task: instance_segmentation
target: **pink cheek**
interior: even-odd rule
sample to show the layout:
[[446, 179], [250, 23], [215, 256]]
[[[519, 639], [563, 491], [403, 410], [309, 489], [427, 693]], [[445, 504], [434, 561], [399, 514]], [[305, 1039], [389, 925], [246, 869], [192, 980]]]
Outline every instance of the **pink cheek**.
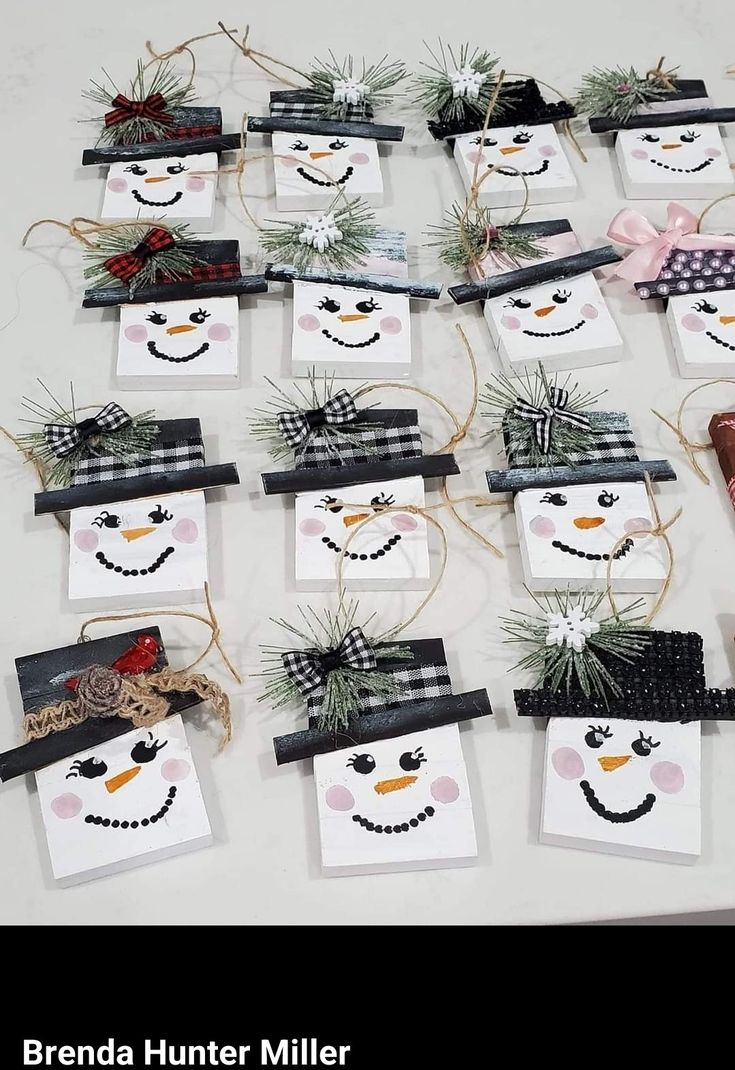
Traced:
[[519, 329], [521, 325], [520, 321], [517, 317], [508, 315], [503, 315], [501, 319], [501, 325], [508, 330], [515, 330]]
[[205, 187], [205, 181], [203, 178], [196, 176], [191, 176], [186, 181], [186, 189], [190, 192], [202, 192]]
[[557, 154], [556, 149], [550, 145], [546, 145], [539, 148], [539, 153], [542, 158], [549, 158], [553, 157]]
[[693, 313], [687, 313], [682, 319], [682, 326], [687, 330], [693, 332], [700, 332], [706, 330], [706, 325], [702, 318]]
[[148, 332], [144, 325], [135, 324], [127, 327], [124, 331], [124, 335], [127, 340], [133, 343], [141, 343], [146, 341], [148, 337]]
[[290, 169], [296, 168], [300, 163], [297, 159], [290, 157], [285, 157], [279, 161], [283, 167]]
[[705, 153], [707, 157], [717, 158], [721, 155], [721, 151], [718, 149], [713, 147], [705, 149]]
[[416, 519], [409, 514], [393, 514], [391, 518], [391, 522], [394, 529], [400, 532], [410, 532], [416, 530], [418, 523]]
[[582, 758], [577, 751], [569, 747], [561, 747], [554, 751], [551, 759], [552, 765], [556, 773], [562, 778], [566, 780], [571, 780], [578, 779], [584, 774], [584, 763]]
[[474, 150], [466, 154], [466, 161], [474, 167], [475, 165], [483, 162], [483, 153], [476, 150]]
[[183, 759], [169, 759], [161, 766], [161, 774], [164, 779], [169, 782], [175, 782], [184, 780], [189, 776], [191, 769], [190, 763]]
[[599, 314], [597, 309], [594, 305], [590, 304], [584, 304], [580, 310], [581, 314], [584, 318], [589, 320], [597, 318]]
[[93, 552], [97, 548], [99, 540], [97, 533], [88, 528], [75, 532], [74, 539], [76, 547], [81, 551], [85, 553]]
[[456, 801], [460, 794], [459, 787], [454, 779], [447, 776], [442, 776], [433, 781], [430, 787], [430, 792], [432, 796], [436, 801], [444, 804], [448, 804]]
[[229, 340], [231, 335], [230, 327], [223, 323], [216, 323], [209, 328], [207, 333], [210, 340], [218, 342], [225, 342]]
[[299, 525], [299, 531], [305, 536], [312, 537], [322, 535], [326, 529], [326, 525], [321, 521], [315, 518], [308, 518], [301, 521]]
[[122, 193], [126, 192], [128, 188], [128, 184], [126, 180], [122, 178], [113, 178], [108, 180], [107, 187], [111, 192], [118, 193]]
[[402, 324], [399, 318], [394, 316], [387, 316], [380, 320], [380, 327], [383, 332], [390, 335], [396, 335], [402, 332]]
[[544, 516], [538, 515], [531, 520], [529, 526], [530, 531], [535, 535], [539, 537], [548, 539], [554, 537], [556, 530], [555, 525], [552, 519]]
[[311, 314], [307, 314], [300, 316], [297, 322], [299, 326], [302, 330], [312, 332], [320, 328], [320, 323], [317, 317]]
[[76, 795], [72, 793], [65, 793], [53, 799], [50, 805], [52, 811], [56, 817], [64, 820], [76, 817], [81, 811], [83, 804], [81, 799]]
[[350, 162], [356, 165], [364, 165], [369, 163], [369, 156], [362, 152], [358, 152], [353, 154], [349, 157]]
[[675, 794], [682, 790], [685, 780], [682, 768], [678, 764], [664, 761], [655, 764], [651, 770], [650, 775], [651, 780], [656, 787], [661, 791], [667, 794]]
[[188, 518], [178, 521], [173, 529], [172, 534], [175, 539], [180, 542], [190, 544], [194, 543], [198, 537], [198, 526], [194, 521]]
[[638, 160], [646, 160], [649, 158], [649, 154], [645, 150], [641, 149], [634, 149], [631, 153], [631, 158]]
[[333, 785], [325, 792], [325, 801], [330, 809], [343, 812], [351, 809], [355, 806], [355, 801], [353, 796], [349, 789], [341, 785]]
[[647, 537], [640, 533], [650, 531], [652, 527], [652, 523], [650, 519], [642, 517], [635, 517], [625, 520], [624, 529], [627, 534], [638, 532], [640, 537]]

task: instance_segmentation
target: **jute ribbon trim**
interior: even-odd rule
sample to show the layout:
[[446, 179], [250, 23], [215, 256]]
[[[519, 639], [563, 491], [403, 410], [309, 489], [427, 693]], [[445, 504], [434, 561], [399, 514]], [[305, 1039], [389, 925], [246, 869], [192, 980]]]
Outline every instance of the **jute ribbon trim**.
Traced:
[[696, 456], [697, 453], [714, 449], [712, 442], [699, 442], [691, 440], [685, 435], [682, 425], [685, 406], [691, 397], [699, 391], [711, 386], [724, 383], [735, 385], [735, 378], [718, 378], [697, 385], [684, 396], [678, 408], [674, 423], [656, 410], [650, 411], [672, 430], [683, 449], [691, 468], [704, 484], [709, 485], [711, 481], [702, 468]]

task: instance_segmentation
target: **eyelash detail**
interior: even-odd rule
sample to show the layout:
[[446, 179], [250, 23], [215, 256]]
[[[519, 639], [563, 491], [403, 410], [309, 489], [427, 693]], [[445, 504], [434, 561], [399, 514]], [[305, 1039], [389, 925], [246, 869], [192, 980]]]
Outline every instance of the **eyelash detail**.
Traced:
[[307, 151], [309, 146], [302, 141], [298, 140], [289, 147], [293, 151]]
[[167, 509], [163, 511], [159, 503], [155, 509], [147, 515], [153, 524], [160, 524], [165, 521], [169, 521], [173, 519], [173, 516]]
[[631, 743], [631, 750], [637, 755], [641, 757], [648, 757], [653, 749], [660, 746], [660, 741], [653, 741], [652, 737], [646, 737], [640, 729], [639, 732], [639, 738]]
[[551, 504], [557, 506], [567, 506], [567, 499], [565, 495], [558, 493], [547, 492], [540, 500], [540, 504]]
[[508, 307], [524, 309], [529, 308], [531, 303], [530, 301], [520, 298], [510, 297], [508, 301], [504, 307]]
[[167, 317], [163, 314], [156, 311], [153, 311], [146, 319], [155, 325], [164, 325], [167, 321]]
[[329, 149], [336, 151], [342, 150], [347, 147], [347, 143], [343, 141], [338, 139], [333, 142], [329, 143]]
[[203, 324], [208, 317], [212, 314], [200, 308], [196, 312], [192, 313], [189, 317], [190, 321], [197, 324]]
[[718, 310], [718, 308], [705, 300], [700, 300], [692, 306], [695, 311], [710, 314], [715, 314]]
[[598, 504], [604, 508], [610, 508], [619, 500], [619, 496], [613, 494], [604, 490], [598, 497]]
[[330, 298], [325, 297], [315, 306], [320, 310], [325, 310], [331, 313], [335, 313], [339, 311], [341, 307], [339, 303]]
[[155, 759], [159, 751], [167, 745], [168, 740], [158, 741], [154, 740], [152, 732], [148, 732], [148, 740], [141, 740], [134, 745], [130, 753], [131, 758], [135, 764], [145, 764]]
[[355, 754], [347, 761], [347, 766], [353, 768], [355, 772], [366, 775], [374, 771], [376, 764], [374, 758], [369, 754]]
[[528, 144], [532, 138], [534, 136], [528, 132], [524, 131], [520, 131], [512, 138], [513, 144]]
[[382, 310], [382, 306], [378, 305], [371, 297], [366, 301], [358, 302], [355, 307], [359, 312], [368, 314], [378, 310]]
[[657, 143], [661, 140], [659, 137], [648, 133], [645, 133], [639, 137], [639, 140], [652, 143]]
[[91, 526], [97, 526], [101, 529], [102, 527], [113, 528], [118, 528], [120, 525], [120, 518], [117, 514], [112, 514], [105, 510], [103, 510], [100, 515], [95, 518], [91, 523]]
[[571, 296], [571, 292], [564, 290], [557, 290], [552, 296], [552, 301], [558, 304], [566, 303]]
[[488, 137], [483, 138], [480, 136], [471, 139], [471, 144], [479, 145], [481, 144], [485, 147], [492, 147], [496, 146], [498, 142]]
[[379, 512], [394, 505], [395, 501], [393, 494], [386, 495], [382, 492], [371, 499], [371, 506], [375, 512]]
[[338, 503], [338, 499], [328, 495], [320, 500], [320, 504], [316, 504], [315, 508], [324, 510], [335, 514], [340, 512], [344, 506]]
[[91, 757], [83, 761], [77, 759], [72, 765], [66, 779], [77, 777], [83, 777], [87, 779], [93, 779], [104, 775], [108, 772], [108, 768], [105, 762], [95, 757]]
[[589, 747], [596, 749], [602, 746], [605, 740], [612, 738], [613, 734], [608, 726], [600, 726], [588, 725], [589, 730], [585, 735], [585, 742]]
[[680, 135], [680, 140], [686, 143], [690, 143], [702, 136], [698, 133], [690, 130]]
[[166, 168], [168, 175], [177, 175], [189, 170], [189, 168], [184, 165], [180, 163], [176, 163], [178, 164], [171, 165]]
[[406, 772], [413, 772], [418, 770], [422, 764], [427, 763], [427, 758], [423, 755], [423, 747], [419, 747], [412, 752], [404, 752], [400, 757], [399, 762], [400, 768]]
[[147, 174], [147, 169], [141, 167], [136, 163], [134, 163], [123, 169], [125, 172], [129, 172], [136, 176], [142, 176]]

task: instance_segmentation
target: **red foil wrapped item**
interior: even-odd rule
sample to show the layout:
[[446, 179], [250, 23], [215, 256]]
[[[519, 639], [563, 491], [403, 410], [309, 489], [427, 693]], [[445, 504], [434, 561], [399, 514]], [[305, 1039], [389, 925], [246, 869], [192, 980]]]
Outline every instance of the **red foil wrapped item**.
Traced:
[[735, 412], [717, 413], [712, 416], [709, 426], [709, 433], [717, 455], [720, 467], [724, 476], [729, 497], [735, 509]]

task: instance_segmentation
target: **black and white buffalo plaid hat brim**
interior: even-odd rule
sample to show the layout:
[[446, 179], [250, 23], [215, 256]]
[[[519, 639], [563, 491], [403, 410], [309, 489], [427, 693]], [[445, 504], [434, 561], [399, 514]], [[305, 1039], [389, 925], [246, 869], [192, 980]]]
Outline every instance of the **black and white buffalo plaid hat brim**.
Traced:
[[[390, 426], [362, 426], [356, 423], [343, 428], [344, 434], [338, 438], [316, 432], [310, 438], [302, 450], [297, 454], [295, 465], [297, 469], [337, 468], [379, 461], [392, 461], [422, 456], [423, 450], [420, 430], [417, 422], [404, 425]], [[369, 421], [369, 412], [365, 418]]]
[[[628, 414], [624, 412], [607, 412], [602, 411], [589, 413], [590, 429], [593, 439], [593, 445], [584, 453], [570, 453], [568, 462], [573, 465], [609, 464], [639, 461], [639, 459]], [[509, 467], [514, 468], [529, 468], [532, 462], [530, 449], [522, 448], [511, 449], [509, 443], [507, 450]]]

